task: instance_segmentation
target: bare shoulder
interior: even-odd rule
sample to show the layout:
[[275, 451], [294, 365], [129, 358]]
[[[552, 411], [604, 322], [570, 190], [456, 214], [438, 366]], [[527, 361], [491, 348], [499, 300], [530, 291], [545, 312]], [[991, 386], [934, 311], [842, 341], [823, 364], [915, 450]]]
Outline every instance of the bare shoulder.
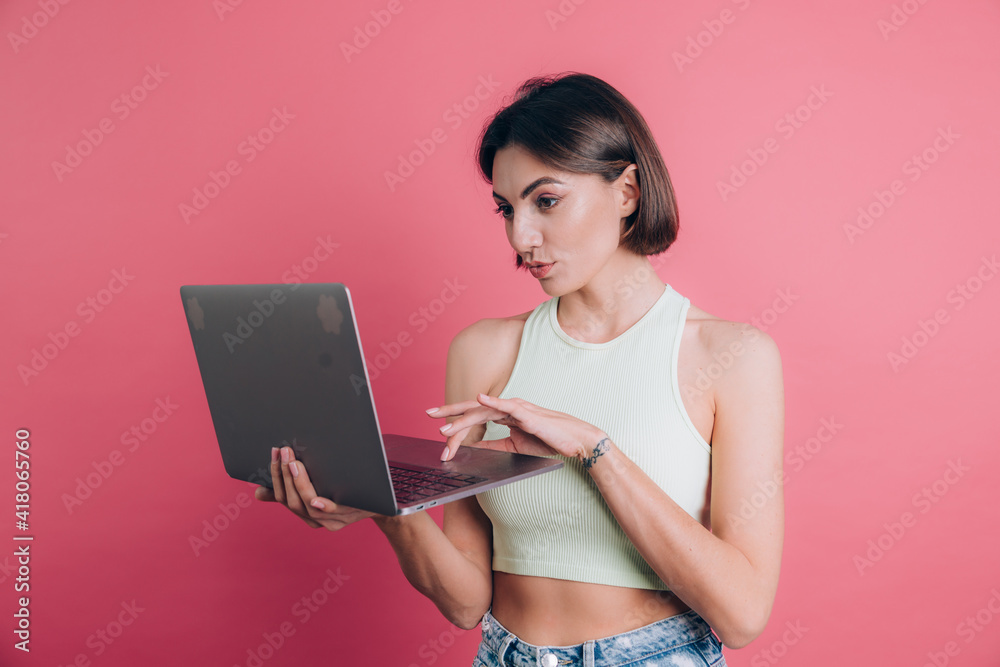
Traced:
[[717, 385], [716, 398], [721, 399], [727, 394], [731, 400], [736, 395], [744, 395], [750, 391], [773, 395], [782, 393], [782, 377], [781, 354], [774, 339], [759, 328], [745, 322], [734, 322], [708, 313], [692, 304], [688, 311], [687, 327], [692, 329], [698, 342], [698, 355], [704, 363], [709, 364], [714, 362], [725, 370]]
[[749, 379], [763, 372], [770, 376], [781, 373], [781, 358], [776, 342], [769, 334], [748, 323], [727, 320], [711, 314], [693, 305], [689, 307], [685, 333], [696, 340], [697, 356], [700, 363], [722, 365], [724, 369], [737, 372], [724, 374], [730, 377], [730, 385]]
[[481, 319], [460, 330], [453, 339], [448, 353], [454, 361], [472, 369], [476, 376], [475, 384], [489, 389], [484, 389], [485, 393], [494, 394], [506, 381], [517, 355], [525, 322], [532, 312], [531, 311], [507, 317]]

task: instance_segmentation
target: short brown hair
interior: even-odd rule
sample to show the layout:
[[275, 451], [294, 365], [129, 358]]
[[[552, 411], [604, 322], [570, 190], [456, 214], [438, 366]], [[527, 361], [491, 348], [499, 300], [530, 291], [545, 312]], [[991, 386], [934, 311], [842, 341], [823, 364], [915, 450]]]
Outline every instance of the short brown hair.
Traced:
[[[670, 178], [658, 146], [641, 114], [621, 93], [604, 81], [594, 76], [575, 72], [567, 72], [557, 75], [534, 77], [523, 82], [514, 93], [514, 101], [498, 111], [485, 123], [479, 138], [477, 156], [478, 168], [487, 182], [492, 183], [493, 162], [497, 151], [512, 145], [520, 146], [544, 163], [562, 171], [600, 175], [608, 184], [616, 180], [629, 165], [636, 164], [641, 195], [637, 209], [626, 220], [626, 230], [621, 240], [627, 249], [641, 255], [655, 255], [665, 251], [676, 239], [679, 227], [677, 204]], [[516, 267], [521, 268], [524, 260], [516, 253]]]

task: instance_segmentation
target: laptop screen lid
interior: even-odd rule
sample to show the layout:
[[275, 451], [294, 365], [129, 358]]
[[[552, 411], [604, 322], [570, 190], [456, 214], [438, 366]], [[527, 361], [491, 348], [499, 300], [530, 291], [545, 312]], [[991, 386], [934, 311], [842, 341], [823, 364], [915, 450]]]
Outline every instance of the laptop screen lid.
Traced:
[[[338, 503], [387, 515], [407, 514], [561, 468], [562, 457], [542, 457], [464, 446], [450, 462], [439, 461], [444, 441], [381, 433], [349, 290], [341, 283], [307, 283], [292, 285], [189, 285], [180, 288], [214, 426], [227, 473], [234, 478], [272, 487], [269, 468], [271, 446], [291, 446], [308, 470], [317, 494]], [[419, 500], [398, 498], [393, 489], [390, 467], [477, 478], [462, 489], [445, 482]], [[398, 480], [405, 486], [414, 480]]]
[[380, 513], [395, 514], [395, 505], [386, 457], [346, 286], [340, 283], [220, 285], [187, 285], [180, 288], [203, 384], [226, 471], [231, 477], [272, 487], [269, 469], [271, 448], [289, 445], [306, 465], [317, 494], [350, 506], [353, 500], [381, 498]]

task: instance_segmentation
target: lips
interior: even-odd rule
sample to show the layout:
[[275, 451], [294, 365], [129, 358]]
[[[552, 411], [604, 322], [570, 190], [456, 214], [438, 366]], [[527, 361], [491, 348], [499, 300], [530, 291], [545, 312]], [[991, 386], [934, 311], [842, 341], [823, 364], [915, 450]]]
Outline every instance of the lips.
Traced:
[[553, 265], [554, 264], [541, 264], [529, 265], [528, 268], [529, 272], [537, 279], [542, 278], [547, 274]]

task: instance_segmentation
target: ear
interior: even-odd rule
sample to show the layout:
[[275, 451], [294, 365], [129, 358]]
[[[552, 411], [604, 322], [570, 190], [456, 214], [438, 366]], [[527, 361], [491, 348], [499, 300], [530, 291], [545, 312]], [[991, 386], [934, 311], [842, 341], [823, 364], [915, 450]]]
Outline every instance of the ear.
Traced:
[[616, 191], [616, 196], [619, 209], [619, 214], [621, 219], [625, 219], [637, 210], [641, 194], [638, 179], [638, 172], [636, 164], [630, 164], [616, 180], [613, 186]]

